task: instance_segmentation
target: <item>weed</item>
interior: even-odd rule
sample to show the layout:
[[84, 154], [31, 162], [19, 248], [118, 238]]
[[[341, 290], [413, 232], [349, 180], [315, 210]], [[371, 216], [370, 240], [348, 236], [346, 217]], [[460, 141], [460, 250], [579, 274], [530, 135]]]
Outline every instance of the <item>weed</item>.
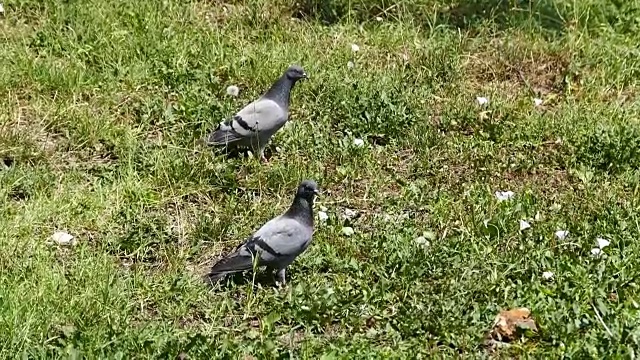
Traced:
[[[619, 358], [635, 356], [638, 346], [638, 270], [640, 134], [638, 128], [638, 1], [578, 1], [387, 1], [141, 0], [73, 1], [9, 0], [0, 16], [0, 315], [0, 357], [176, 358], [337, 358], [568, 357]], [[316, 206], [326, 208], [327, 222], [317, 222], [313, 244], [289, 269], [289, 287], [278, 290], [249, 276], [211, 290], [198, 279], [208, 266], [289, 205], [295, 185], [303, 178], [317, 179], [323, 193]], [[198, 141], [218, 123], [264, 92], [274, 78], [292, 63], [302, 64], [311, 77], [292, 94], [290, 123], [272, 139], [270, 164], [210, 151]], [[492, 351], [482, 344], [494, 318], [501, 309], [527, 307], [541, 330]], [[50, 235], [61, 230], [75, 236], [75, 246], [50, 245]], [[598, 258], [591, 254], [597, 237], [611, 241]], [[237, 98], [225, 94], [230, 84], [240, 88]], [[502, 202], [494, 194], [509, 191], [514, 195]], [[357, 217], [343, 218], [345, 208], [356, 210]], [[553, 235], [560, 229], [569, 233], [563, 241]], [[350, 237], [341, 232], [346, 225], [355, 229]]]

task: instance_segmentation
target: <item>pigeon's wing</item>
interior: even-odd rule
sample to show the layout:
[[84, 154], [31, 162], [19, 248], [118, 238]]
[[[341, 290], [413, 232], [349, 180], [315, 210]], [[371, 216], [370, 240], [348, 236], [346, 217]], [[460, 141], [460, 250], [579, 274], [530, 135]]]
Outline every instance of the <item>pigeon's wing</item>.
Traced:
[[254, 234], [252, 238], [244, 246], [255, 254], [259, 253], [261, 262], [266, 263], [271, 263], [288, 262], [292, 260], [306, 249], [310, 242], [313, 231], [311, 227], [304, 224], [293, 218], [281, 216], [268, 222]]
[[207, 141], [208, 145], [224, 145], [259, 136], [260, 132], [271, 133], [278, 129], [286, 120], [286, 113], [277, 103], [272, 100], [266, 99], [259, 99], [246, 106], [230, 119], [220, 124], [216, 130], [208, 136]]

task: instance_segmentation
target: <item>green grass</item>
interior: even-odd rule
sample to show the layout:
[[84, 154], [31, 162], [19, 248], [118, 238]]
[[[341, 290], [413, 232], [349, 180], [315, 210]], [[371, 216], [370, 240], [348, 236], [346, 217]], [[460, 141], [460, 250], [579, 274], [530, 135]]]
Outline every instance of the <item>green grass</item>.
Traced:
[[[640, 272], [640, 125], [639, 1], [478, 1], [417, 0], [243, 1], [4, 0], [5, 15], [0, 20], [0, 357], [174, 358], [182, 352], [196, 358], [394, 358], [437, 357], [634, 358], [640, 344], [640, 293], [636, 279]], [[329, 222], [317, 227], [311, 248], [289, 268], [287, 289], [277, 290], [267, 277], [255, 290], [251, 279], [211, 290], [198, 279], [213, 261], [289, 205], [293, 189], [302, 178], [315, 178], [325, 193], [318, 205], [328, 208]], [[263, 91], [291, 63], [301, 63], [312, 78], [293, 89], [291, 126], [276, 135], [267, 166], [249, 158], [230, 159], [210, 152], [197, 139]], [[529, 307], [540, 330], [492, 353], [482, 344], [498, 311], [514, 307]], [[58, 229], [76, 235], [75, 247], [57, 247], [46, 242]], [[597, 236], [612, 240], [604, 258], [590, 256]], [[414, 240], [426, 231], [436, 234], [429, 246], [418, 246]], [[494, 191], [514, 190], [515, 199], [498, 203]], [[358, 210], [359, 217], [346, 222], [340, 217], [345, 208]], [[241, 87], [238, 99], [224, 94], [229, 84]], [[555, 230], [569, 230], [567, 241], [556, 240]], [[533, 227], [521, 233], [517, 225], [528, 218]], [[485, 109], [476, 104], [477, 95], [491, 100]], [[368, 141], [364, 149], [352, 146], [355, 137]], [[355, 235], [344, 237], [342, 226], [353, 226]], [[551, 282], [541, 278], [544, 270], [556, 274]], [[533, 107], [534, 96], [544, 100], [542, 107]]]

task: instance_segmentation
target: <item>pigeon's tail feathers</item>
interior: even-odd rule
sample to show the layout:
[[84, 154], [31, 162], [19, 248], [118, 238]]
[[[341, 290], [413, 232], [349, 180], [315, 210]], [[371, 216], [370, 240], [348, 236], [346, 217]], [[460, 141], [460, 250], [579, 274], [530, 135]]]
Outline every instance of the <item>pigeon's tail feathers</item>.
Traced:
[[221, 124], [221, 126], [213, 132], [206, 137], [205, 142], [207, 145], [216, 146], [226, 146], [238, 142], [243, 138], [231, 128]]
[[209, 273], [203, 276], [202, 275], [202, 280], [206, 285], [210, 285], [212, 286], [216, 284], [222, 279], [223, 279], [226, 274], [227, 273], [217, 273], [215, 274]]
[[206, 276], [207, 280], [212, 283], [215, 283], [229, 274], [252, 269], [253, 267], [253, 260], [251, 257], [236, 255], [231, 255], [231, 256], [224, 258], [219, 261], [214, 265]]

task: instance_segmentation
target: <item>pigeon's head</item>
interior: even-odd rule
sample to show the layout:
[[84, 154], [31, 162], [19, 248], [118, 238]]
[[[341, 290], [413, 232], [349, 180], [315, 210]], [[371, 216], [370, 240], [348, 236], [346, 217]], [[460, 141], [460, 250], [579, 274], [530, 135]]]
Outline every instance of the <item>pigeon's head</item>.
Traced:
[[286, 70], [285, 74], [289, 79], [293, 81], [297, 81], [301, 79], [307, 79], [308, 77], [306, 73], [303, 68], [297, 65], [292, 65]]
[[298, 187], [296, 196], [312, 201], [315, 198], [313, 197], [319, 194], [319, 190], [318, 186], [316, 182], [312, 180], [303, 180]]

